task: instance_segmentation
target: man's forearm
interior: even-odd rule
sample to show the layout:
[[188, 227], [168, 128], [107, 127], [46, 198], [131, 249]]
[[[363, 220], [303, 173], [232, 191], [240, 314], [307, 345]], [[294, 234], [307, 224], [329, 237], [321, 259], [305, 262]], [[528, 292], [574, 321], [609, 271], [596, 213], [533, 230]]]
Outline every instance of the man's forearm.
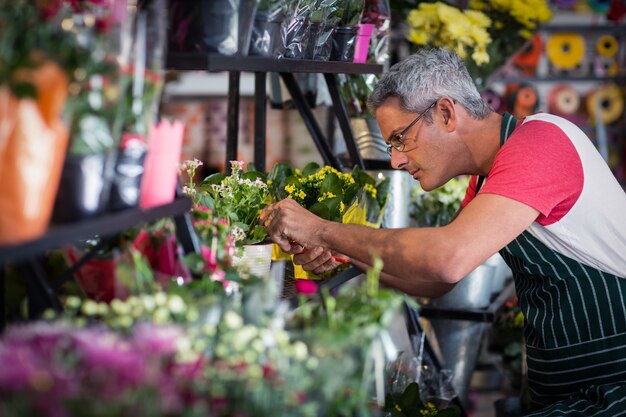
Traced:
[[327, 247], [347, 255], [352, 259], [366, 265], [370, 264], [373, 253], [382, 258], [384, 265], [384, 272], [394, 277], [395, 287], [406, 286], [413, 288], [421, 288], [420, 283], [431, 285], [435, 283], [455, 284], [461, 277], [454, 269], [455, 264], [454, 259], [458, 252], [456, 246], [446, 243], [446, 234], [444, 228], [374, 229], [363, 226], [326, 222], [319, 230], [317, 236], [320, 246]]

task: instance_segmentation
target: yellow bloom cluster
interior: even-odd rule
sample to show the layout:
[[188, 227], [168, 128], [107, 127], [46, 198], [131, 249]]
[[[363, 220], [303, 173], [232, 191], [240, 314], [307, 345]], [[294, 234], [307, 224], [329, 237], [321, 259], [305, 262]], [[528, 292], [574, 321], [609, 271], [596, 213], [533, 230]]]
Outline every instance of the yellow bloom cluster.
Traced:
[[[288, 193], [288, 197], [293, 199], [302, 205], [307, 208], [311, 205], [317, 202], [321, 202], [338, 196], [330, 192], [318, 194], [322, 184], [329, 174], [335, 174], [339, 179], [341, 184], [344, 189], [356, 182], [350, 173], [343, 173], [332, 167], [328, 166], [324, 166], [317, 172], [306, 177], [302, 177], [298, 178], [298, 182], [286, 185], [284, 189]], [[345, 208], [342, 202], [341, 207], [341, 214]], [[298, 169], [296, 175], [301, 175]]]
[[364, 190], [370, 194], [373, 198], [376, 198], [377, 194], [377, 189], [371, 184], [365, 184], [364, 186]]
[[[537, 28], [537, 24], [549, 21], [553, 16], [552, 12], [544, 0], [470, 0], [469, 5], [470, 9], [480, 11], [489, 14], [498, 14], [509, 15], [515, 19], [522, 27], [519, 31], [519, 35], [526, 39], [532, 38], [532, 31]], [[504, 23], [496, 21], [496, 28]]]
[[475, 10], [468, 10], [464, 11], [441, 2], [435, 3], [420, 3], [417, 9], [412, 10], [409, 14], [407, 21], [409, 28], [408, 40], [416, 44], [438, 47], [446, 47], [454, 50], [462, 58], [466, 58], [470, 54], [475, 63], [479, 66], [489, 62], [489, 56], [487, 52], [487, 47], [492, 41], [487, 29], [491, 24], [491, 19], [482, 12]]
[[324, 201], [324, 200], [336, 197], [336, 195], [331, 192], [328, 192], [324, 193], [318, 197], [317, 201], [320, 202]]
[[419, 411], [422, 416], [434, 416], [438, 415], [438, 410], [435, 405], [431, 402], [427, 402], [426, 404], [426, 408]]

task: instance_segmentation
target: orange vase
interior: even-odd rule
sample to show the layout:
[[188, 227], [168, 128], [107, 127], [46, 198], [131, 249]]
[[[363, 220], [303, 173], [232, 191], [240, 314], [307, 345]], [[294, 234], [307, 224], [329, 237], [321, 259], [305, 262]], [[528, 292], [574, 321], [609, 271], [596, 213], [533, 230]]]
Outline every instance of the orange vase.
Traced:
[[7, 88], [0, 86], [0, 245], [14, 244], [39, 237], [46, 231], [51, 213], [65, 156], [68, 140], [68, 132], [61, 122], [60, 116], [67, 94], [67, 77], [59, 67], [51, 63], [47, 63], [34, 70], [21, 73], [19, 78], [26, 78], [35, 85], [38, 95], [37, 99], [17, 99], [10, 94]]

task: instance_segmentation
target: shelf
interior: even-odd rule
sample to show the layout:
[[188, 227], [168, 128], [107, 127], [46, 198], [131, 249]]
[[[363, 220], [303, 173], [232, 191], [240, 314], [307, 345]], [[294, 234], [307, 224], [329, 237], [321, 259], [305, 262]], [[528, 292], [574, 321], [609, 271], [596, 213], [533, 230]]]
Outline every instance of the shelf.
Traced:
[[176, 70], [232, 71], [265, 72], [315, 73], [338, 74], [363, 74], [380, 73], [384, 70], [382, 65], [331, 61], [281, 59], [259, 56], [251, 56], [211, 54], [195, 52], [168, 54], [166, 65], [167, 69]]
[[489, 305], [489, 306], [483, 309], [457, 309], [433, 307], [428, 305], [422, 305], [419, 310], [421, 316], [428, 319], [444, 319], [492, 323], [496, 320], [506, 301], [510, 299], [514, 295], [515, 291], [514, 283], [512, 280]]
[[191, 209], [191, 200], [186, 197], [176, 199], [173, 203], [145, 210], [139, 209], [132, 209], [112, 213], [108, 213], [96, 218], [66, 225], [52, 225], [45, 235], [37, 239], [19, 244], [8, 246], [0, 246], [0, 263], [13, 262], [29, 258], [48, 250], [70, 243], [76, 242], [98, 236], [110, 236], [141, 223], [152, 221], [160, 218], [183, 214]]
[[597, 82], [599, 81], [621, 83], [626, 83], [626, 75], [610, 76], [570, 76], [563, 74], [565, 75], [553, 75], [540, 77], [536, 76], [530, 77], [506, 77], [494, 78], [490, 80], [490, 83], [512, 83], [535, 82]]
[[539, 31], [548, 33], [559, 32], [593, 33], [611, 34], [620, 35], [626, 33], [626, 25], [601, 23], [602, 24], [591, 24], [587, 23], [583, 24], [577, 24], [574, 23], [570, 24], [553, 24], [542, 26], [538, 28]]

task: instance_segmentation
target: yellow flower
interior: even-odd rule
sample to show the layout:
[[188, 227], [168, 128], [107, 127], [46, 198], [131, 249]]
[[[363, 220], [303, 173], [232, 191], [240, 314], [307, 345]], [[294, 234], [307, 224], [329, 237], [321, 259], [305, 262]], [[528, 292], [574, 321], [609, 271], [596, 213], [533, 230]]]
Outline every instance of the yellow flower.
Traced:
[[469, 8], [473, 10], [486, 10], [487, 8], [487, 6], [483, 0], [470, 0], [469, 4]]
[[306, 193], [302, 190], [301, 190], [298, 195], [299, 198], [303, 200], [304, 200], [305, 196], [306, 198]]
[[345, 205], [342, 200], [340, 203], [340, 212], [343, 213], [345, 212]]
[[399, 412], [402, 412], [402, 410], [398, 404], [396, 404], [394, 408]]
[[492, 22], [490, 18], [485, 14], [479, 11], [475, 10], [466, 10], [464, 13], [472, 24], [480, 27], [485, 28], [490, 26]]
[[489, 63], [490, 59], [489, 55], [486, 51], [485, 49], [476, 48], [474, 52], [472, 54], [472, 58], [476, 64], [476, 65], [480, 66], [484, 64]]
[[525, 39], [529, 39], [533, 37], [533, 32], [530, 31], [526, 29], [521, 29], [519, 32], [520, 36]]
[[290, 185], [285, 186], [285, 191], [287, 191], [289, 195], [293, 194], [295, 190], [295, 186], [292, 184], [288, 184]]
[[410, 30], [409, 34], [406, 38], [411, 42], [420, 45], [425, 45], [429, 43], [430, 39], [429, 35], [426, 31], [422, 30]]

